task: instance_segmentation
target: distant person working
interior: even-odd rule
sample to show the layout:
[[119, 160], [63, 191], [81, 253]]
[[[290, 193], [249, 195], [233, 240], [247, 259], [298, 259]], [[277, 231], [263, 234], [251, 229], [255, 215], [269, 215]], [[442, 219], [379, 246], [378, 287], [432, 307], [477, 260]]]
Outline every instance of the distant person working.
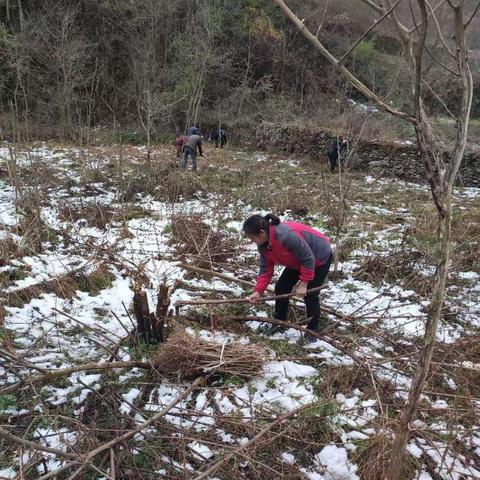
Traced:
[[221, 149], [225, 145], [226, 145], [228, 140], [226, 131], [222, 128], [215, 128], [211, 133], [209, 139], [210, 141], [214, 141], [216, 149], [220, 146]]
[[187, 136], [196, 135], [200, 135], [200, 128], [198, 124], [194, 124], [194, 125], [190, 127], [187, 131]]
[[330, 164], [330, 169], [331, 173], [335, 173], [339, 158], [348, 145], [348, 140], [339, 138], [331, 144], [331, 146], [328, 152], [328, 156]]
[[182, 135], [178, 134], [177, 135], [175, 139], [176, 154], [180, 159], [183, 149], [183, 147], [188, 138], [186, 135]]
[[187, 168], [188, 158], [191, 157], [192, 161], [192, 169], [197, 171], [197, 154], [203, 157], [202, 142], [202, 137], [197, 134], [193, 134], [188, 137], [184, 143], [183, 148], [183, 154], [181, 162], [181, 168]]

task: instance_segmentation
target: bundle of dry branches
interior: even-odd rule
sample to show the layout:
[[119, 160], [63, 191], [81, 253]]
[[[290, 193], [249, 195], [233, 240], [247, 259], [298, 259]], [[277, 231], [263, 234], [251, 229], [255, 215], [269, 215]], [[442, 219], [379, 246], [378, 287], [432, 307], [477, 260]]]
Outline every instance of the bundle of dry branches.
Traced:
[[178, 328], [169, 336], [166, 342], [160, 345], [158, 352], [153, 361], [153, 365], [160, 373], [170, 377], [183, 379], [215, 373], [221, 373], [233, 375], [245, 378], [250, 378], [260, 373], [269, 356], [268, 352], [260, 346], [229, 343], [220, 344], [190, 335], [185, 330]]

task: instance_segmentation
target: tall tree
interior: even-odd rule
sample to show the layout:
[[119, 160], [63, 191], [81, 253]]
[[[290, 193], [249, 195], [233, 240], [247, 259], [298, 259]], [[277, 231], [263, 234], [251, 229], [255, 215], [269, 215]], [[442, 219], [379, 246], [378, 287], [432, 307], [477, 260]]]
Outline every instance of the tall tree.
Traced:
[[[472, 104], [473, 82], [468, 60], [468, 49], [466, 41], [466, 32], [473, 12], [466, 12], [465, 0], [447, 0], [448, 13], [445, 17], [449, 23], [441, 26], [437, 19], [435, 9], [425, 0], [415, 0], [415, 9], [411, 9], [410, 28], [402, 21], [395, 10], [401, 0], [394, 2], [386, 0], [382, 6], [371, 0], [361, 0], [378, 17], [367, 32], [339, 59], [335, 57], [282, 0], [273, 0], [283, 13], [330, 64], [358, 91], [385, 111], [412, 124], [415, 130], [420, 154], [425, 170], [425, 177], [430, 186], [433, 201], [437, 210], [436, 255], [436, 268], [433, 280], [433, 289], [428, 310], [423, 347], [420, 354], [406, 404], [397, 427], [391, 458], [389, 479], [398, 480], [403, 473], [405, 452], [410, 432], [409, 425], [415, 417], [420, 397], [428, 375], [445, 297], [445, 289], [450, 259], [452, 210], [452, 189], [464, 154]], [[398, 38], [402, 43], [409, 67], [411, 82], [410, 113], [395, 108], [378, 96], [344, 66], [344, 62], [363, 38], [383, 21], [391, 22]], [[425, 74], [425, 56], [429, 54], [427, 38], [432, 29], [439, 38], [449, 58], [448, 65], [440, 61], [446, 74], [452, 75], [460, 94], [455, 113], [447, 112], [455, 118], [456, 139], [450, 153], [449, 161], [445, 160], [432, 128], [432, 123], [427, 114], [424, 101], [425, 91], [429, 86]], [[445, 40], [444, 27], [450, 28], [454, 33], [454, 45]], [[436, 94], [444, 106], [444, 101]]]

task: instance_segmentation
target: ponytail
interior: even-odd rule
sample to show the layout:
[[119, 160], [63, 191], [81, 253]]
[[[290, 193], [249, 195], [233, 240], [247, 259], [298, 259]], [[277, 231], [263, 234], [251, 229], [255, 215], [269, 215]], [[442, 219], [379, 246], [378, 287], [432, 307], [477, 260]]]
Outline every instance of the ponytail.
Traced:
[[273, 213], [269, 213], [263, 217], [267, 222], [275, 226], [280, 224], [280, 218], [274, 214]]
[[270, 224], [275, 226], [280, 224], [280, 220], [279, 217], [271, 213], [264, 216], [258, 215], [258, 214], [250, 216], [244, 223], [242, 228], [243, 232], [247, 235], [259, 235], [262, 230], [268, 233]]

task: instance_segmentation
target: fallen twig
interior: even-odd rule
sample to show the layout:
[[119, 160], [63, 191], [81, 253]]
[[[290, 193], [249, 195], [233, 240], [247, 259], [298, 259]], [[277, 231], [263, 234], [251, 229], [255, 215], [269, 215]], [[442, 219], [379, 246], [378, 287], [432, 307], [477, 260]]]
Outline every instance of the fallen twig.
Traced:
[[197, 267], [185, 263], [181, 263], [179, 266], [184, 269], [189, 271], [206, 274], [207, 275], [213, 276], [237, 283], [242, 284], [248, 287], [253, 287], [255, 284], [252, 282], [240, 279], [227, 274]]
[[58, 456], [73, 460], [78, 460], [78, 454], [74, 454], [63, 451], [55, 448], [47, 447], [35, 442], [27, 440], [17, 436], [10, 433], [6, 430], [0, 426], [0, 437], [19, 445], [32, 449], [32, 450], [41, 451], [54, 454]]
[[30, 377], [23, 379], [0, 390], [0, 395], [4, 395], [9, 394], [15, 391], [19, 388], [25, 385], [32, 385], [49, 381], [57, 377], [68, 375], [76, 372], [92, 370], [103, 370], [120, 368], [135, 367], [147, 369], [151, 369], [152, 367], [150, 363], [135, 361], [125, 361], [121, 362], [89, 363], [63, 369], [52, 370], [45, 374]]
[[206, 478], [211, 475], [229, 462], [233, 458], [259, 441], [264, 436], [276, 426], [301, 412], [315, 407], [317, 403], [305, 405], [279, 416], [276, 420], [269, 424], [250, 440], [234, 450], [196, 477], [193, 480], [201, 480]]
[[[166, 414], [203, 382], [203, 378], [199, 377], [191, 384], [189, 388], [172, 400], [169, 404], [146, 421], [134, 429], [119, 436], [114, 439], [103, 444], [91, 451], [87, 454], [79, 457], [80, 462], [91, 463], [97, 455], [107, 450], [110, 451], [111, 448], [120, 443], [127, 441], [143, 430], [156, 422], [160, 418]], [[46, 480], [55, 476], [64, 471], [69, 469], [75, 465], [78, 465], [78, 461], [68, 463], [60, 468], [45, 475], [44, 475], [36, 480]]]
[[348, 356], [358, 364], [364, 368], [368, 368], [367, 364], [356, 355], [334, 340], [315, 331], [289, 322], [262, 317], [254, 316], [227, 316], [226, 319], [242, 322], [248, 322], [253, 321], [262, 322], [294, 329], [309, 334], [318, 339], [324, 341], [343, 353]]

